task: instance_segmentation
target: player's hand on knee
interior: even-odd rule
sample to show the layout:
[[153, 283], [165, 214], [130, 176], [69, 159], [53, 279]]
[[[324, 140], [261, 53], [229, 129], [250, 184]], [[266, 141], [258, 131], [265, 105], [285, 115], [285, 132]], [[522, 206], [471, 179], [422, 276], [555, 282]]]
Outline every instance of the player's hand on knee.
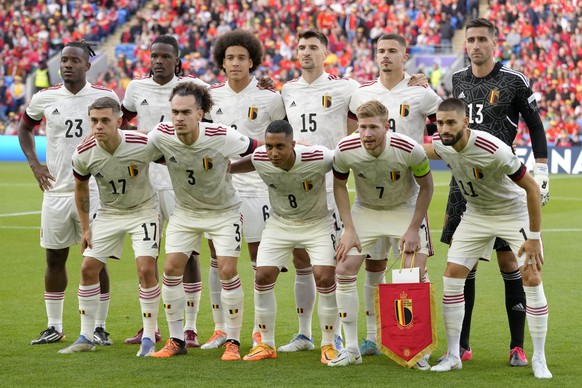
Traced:
[[81, 253], [83, 253], [87, 247], [92, 248], [92, 233], [90, 229], [86, 231], [85, 230], [82, 234], [81, 241]]
[[356, 233], [351, 231], [345, 230], [338, 243], [336, 249], [336, 259], [338, 262], [342, 261], [347, 257], [348, 253], [353, 247], [357, 248], [358, 252], [362, 252], [362, 247], [359, 238]]
[[525, 253], [524, 271], [530, 267], [534, 274], [538, 272], [542, 269], [544, 263], [543, 254], [541, 246], [540, 240], [530, 239], [524, 242], [520, 248], [518, 252], [518, 257]]
[[550, 201], [549, 187], [549, 183], [548, 168], [547, 164], [540, 163], [536, 163], [533, 168], [533, 175], [540, 188], [541, 196], [541, 202], [542, 206], [546, 205]]

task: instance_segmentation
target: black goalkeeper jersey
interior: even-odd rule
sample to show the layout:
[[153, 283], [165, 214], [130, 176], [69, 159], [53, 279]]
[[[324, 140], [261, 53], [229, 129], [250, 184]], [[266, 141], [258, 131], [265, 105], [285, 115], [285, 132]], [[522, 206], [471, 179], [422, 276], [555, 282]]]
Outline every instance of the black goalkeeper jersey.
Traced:
[[539, 116], [537, 103], [529, 84], [528, 79], [521, 73], [508, 68], [497, 62], [492, 72], [487, 76], [480, 78], [474, 76], [470, 66], [453, 73], [453, 95], [466, 103], [468, 116], [470, 120], [469, 127], [490, 133], [511, 146], [517, 133], [520, 112], [530, 132], [532, 148], [535, 158], [547, 158], [547, 142], [543, 125]]

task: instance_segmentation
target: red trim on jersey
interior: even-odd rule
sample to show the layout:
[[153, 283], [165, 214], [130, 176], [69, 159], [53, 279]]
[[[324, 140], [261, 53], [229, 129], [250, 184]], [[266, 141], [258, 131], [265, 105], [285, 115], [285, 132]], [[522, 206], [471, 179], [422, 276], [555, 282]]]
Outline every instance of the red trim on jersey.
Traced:
[[255, 149], [259, 147], [259, 143], [256, 139], [250, 138], [249, 137], [250, 142], [249, 147], [244, 153], [240, 154], [241, 157], [243, 157], [250, 154], [254, 152]]
[[226, 136], [227, 130], [225, 127], [206, 127], [205, 132], [205, 136], [211, 137], [218, 136]]
[[158, 158], [160, 159], [154, 160], [154, 163], [160, 164], [164, 164], [164, 165], [166, 164], [165, 157], [166, 156], [161, 156], [163, 157]]
[[98, 85], [91, 85], [92, 88], [105, 91], [110, 91], [108, 92], [114, 93], [114, 91], [106, 87]]
[[95, 139], [94, 138], [90, 140], [81, 144], [77, 147], [77, 151], [80, 155], [81, 154], [96, 146], [97, 144]]
[[34, 127], [41, 124], [42, 119], [38, 120], [36, 120], [32, 118], [25, 112], [22, 118], [27, 124]]
[[174, 135], [175, 131], [173, 127], [166, 124], [158, 124], [156, 128], [156, 130], [158, 130], [162, 132], [163, 133], [170, 135]]
[[81, 181], [86, 181], [90, 179], [91, 175], [91, 174], [85, 176], [78, 173], [73, 169], [73, 174], [75, 178]]
[[226, 82], [221, 82], [223, 83], [215, 84], [210, 86], [210, 89], [214, 89], [224, 87], [226, 84]]
[[379, 80], [375, 79], [377, 80], [368, 81], [362, 84], [361, 85], [359, 88], [362, 88], [374, 85]]
[[475, 146], [484, 150], [490, 153], [490, 154], [494, 154], [497, 150], [498, 146], [492, 142], [484, 138], [477, 136], [475, 140]]
[[319, 150], [315, 150], [317, 151], [303, 153], [301, 156], [301, 161], [309, 161], [322, 160], [324, 159], [323, 155], [323, 151]]
[[178, 77], [178, 79], [189, 78], [193, 79], [197, 79], [199, 78], [194, 75], [190, 74], [189, 75], [181, 76]]
[[396, 148], [400, 149], [408, 153], [411, 153], [414, 148], [413, 144], [403, 139], [399, 138], [391, 138], [390, 141], [390, 146]]
[[361, 142], [359, 138], [351, 138], [349, 139], [345, 139], [341, 141], [338, 145], [340, 152], [343, 152], [348, 150], [355, 149], [361, 147]]
[[523, 163], [521, 163], [521, 165], [519, 169], [513, 174], [507, 176], [512, 180], [515, 181], [515, 182], [520, 180], [524, 177], [527, 172], [527, 169]]
[[354, 113], [350, 111], [348, 111], [348, 119], [351, 119], [357, 121], [358, 119], [357, 120], [357, 115]]
[[253, 156], [253, 160], [260, 161], [268, 161], [270, 160], [267, 153], [265, 152], [255, 152]]
[[336, 170], [334, 169], [336, 168], [332, 168], [333, 173], [334, 177], [340, 180], [347, 180], [349, 176], [349, 172], [345, 173], [340, 172]]
[[142, 76], [137, 76], [132, 79], [134, 80], [143, 80], [148, 79], [152, 77], [151, 75], [140, 75]]
[[277, 89], [271, 88], [261, 88], [258, 83], [254, 86], [259, 90], [261, 90], [270, 91], [274, 93], [278, 92], [275, 90]]
[[55, 90], [60, 89], [63, 85], [63, 83], [60, 83], [51, 87], [45, 88], [39, 91], [40, 92], [42, 92], [50, 90]]
[[146, 135], [138, 134], [132, 134], [126, 133], [125, 137], [126, 143], [134, 143], [147, 144], [148, 140], [147, 136]]

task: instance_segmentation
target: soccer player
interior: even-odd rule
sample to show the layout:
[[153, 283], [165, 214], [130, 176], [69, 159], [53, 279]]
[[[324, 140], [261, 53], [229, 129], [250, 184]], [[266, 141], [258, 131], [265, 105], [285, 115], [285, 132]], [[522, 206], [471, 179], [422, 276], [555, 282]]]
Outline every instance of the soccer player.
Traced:
[[[362, 103], [371, 100], [376, 100], [380, 102], [387, 108], [389, 115], [389, 130], [395, 132], [407, 135], [421, 145], [424, 141], [425, 129], [427, 118], [433, 123], [438, 105], [442, 99], [430, 88], [419, 86], [408, 86], [411, 76], [405, 72], [404, 66], [408, 58], [406, 40], [399, 34], [384, 34], [377, 40], [376, 61], [380, 71], [379, 78], [364, 84], [354, 92], [350, 104], [350, 112], [355, 114]], [[380, 241], [373, 254], [381, 256], [366, 260], [366, 274], [364, 288], [364, 301], [366, 313], [367, 331], [367, 337], [360, 345], [360, 351], [362, 355], [373, 355], [380, 354], [376, 344], [376, 321], [374, 292], [379, 283], [385, 283], [384, 275], [387, 263], [385, 256], [386, 246], [391, 247], [397, 251], [397, 239], [386, 241]], [[432, 256], [432, 246], [429, 251]], [[424, 281], [429, 281], [425, 275]]]
[[[354, 117], [348, 118], [350, 98], [359, 85], [357, 81], [349, 79], [343, 79], [325, 72], [324, 63], [328, 54], [327, 47], [328, 41], [325, 35], [315, 30], [308, 30], [299, 34], [298, 39], [297, 54], [301, 67], [301, 76], [286, 83], [283, 87], [281, 93], [284, 101], [287, 118], [294, 130], [294, 139], [301, 143], [313, 145], [322, 145], [330, 149], [334, 149], [339, 140], [357, 128]], [[299, 333], [286, 345], [279, 347], [278, 351], [287, 352], [310, 350], [315, 348], [311, 335], [312, 315], [315, 303], [315, 284], [309, 258], [304, 250], [295, 249], [293, 261], [296, 269], [295, 290], [296, 305], [299, 323]], [[332, 177], [330, 172], [327, 179], [328, 207], [335, 210], [335, 204], [333, 198]], [[333, 211], [337, 239], [342, 226], [338, 213]], [[338, 335], [337, 348], [341, 343], [341, 339]]]
[[164, 264], [162, 295], [170, 333], [170, 338], [161, 350], [151, 355], [155, 357], [169, 357], [187, 353], [184, 341], [183, 320], [185, 298], [183, 283], [184, 267], [191, 253], [199, 250], [203, 233], [207, 232], [215, 244], [219, 277], [222, 284], [221, 301], [227, 313], [227, 338], [222, 359], [226, 361], [240, 360], [239, 342], [242, 323], [244, 295], [237, 269], [237, 260], [241, 250], [242, 236], [240, 210], [241, 201], [236, 192], [227, 171], [230, 156], [243, 156], [252, 152], [258, 146], [256, 141], [238, 133], [234, 129], [218, 124], [200, 123], [205, 114], [210, 111], [213, 102], [206, 87], [192, 83], [180, 83], [172, 91], [170, 99], [172, 110], [172, 122], [160, 123], [148, 136], [155, 146], [164, 154], [176, 196], [176, 206], [170, 218], [166, 234], [166, 260]]
[[[91, 336], [98, 308], [100, 288], [99, 273], [109, 258], [120, 259], [126, 233], [131, 237], [140, 285], [139, 295], [144, 329], [142, 344], [136, 356], [149, 356], [155, 349], [155, 331], [159, 306], [160, 290], [155, 274], [159, 240], [159, 227], [156, 196], [150, 183], [148, 172], [150, 161], [161, 160], [163, 155], [148, 143], [147, 135], [136, 132], [124, 132], [119, 127], [122, 122], [119, 101], [109, 97], [102, 97], [93, 102], [88, 109], [92, 135], [78, 146], [72, 158], [75, 178], [75, 202], [82, 228], [82, 238], [83, 262], [81, 266], [81, 278], [78, 291], [79, 309], [81, 316], [81, 332], [79, 338], [72, 344], [58, 352], [62, 354], [91, 351], [95, 349]], [[90, 224], [90, 208], [89, 179], [92, 175], [96, 179], [101, 205], [91, 226]]]
[[[192, 76], [182, 76], [182, 65], [179, 55], [179, 47], [175, 38], [169, 35], [159, 35], [152, 43], [150, 49], [150, 72], [148, 76], [134, 79], [128, 85], [122, 105], [124, 116], [123, 129], [137, 129], [144, 133], [152, 131], [157, 124], [171, 119], [171, 108], [169, 100], [172, 89], [181, 82], [192, 82], [208, 87], [206, 83]], [[186, 295], [184, 332], [187, 347], [200, 347], [197, 334], [197, 316], [199, 309], [202, 285], [201, 280], [198, 254], [194, 253], [188, 261], [184, 274], [184, 288]], [[162, 232], [175, 206], [175, 197], [167, 167], [159, 164], [153, 164], [150, 168], [150, 178], [158, 196], [160, 211], [160, 225]], [[135, 336], [124, 340], [128, 344], [140, 344], [143, 329], [140, 329]], [[129, 121], [137, 117], [137, 128], [132, 127]], [[156, 341], [160, 342], [162, 338], [158, 329], [156, 335]]]
[[[116, 94], [111, 90], [88, 83], [85, 77], [91, 66], [89, 58], [95, 55], [91, 46], [83, 41], [74, 41], [67, 44], [61, 52], [60, 71], [63, 83], [40, 91], [34, 95], [19, 125], [19, 143], [43, 194], [41, 221], [41, 245], [46, 251], [45, 291], [44, 296], [48, 320], [47, 329], [43, 331], [37, 339], [30, 341], [32, 345], [59, 342], [64, 336], [62, 317], [67, 279], [66, 263], [69, 253], [69, 248], [81, 241], [81, 226], [74, 202], [74, 179], [71, 169], [71, 159], [76, 147], [90, 132], [87, 108], [96, 99], [106, 96], [118, 100]], [[109, 304], [109, 277], [104, 266], [99, 276], [101, 285], [100, 301], [93, 338], [98, 345], [112, 345], [105, 325]], [[40, 164], [36, 153], [33, 130], [46, 117], [47, 155], [47, 165]], [[95, 194], [91, 214], [95, 213], [98, 205], [96, 188], [92, 187], [91, 192]]]
[[462, 368], [462, 361], [458, 346], [463, 318], [465, 301], [463, 291], [465, 279], [480, 258], [489, 258], [496, 237], [503, 238], [517, 257], [517, 264], [521, 272], [526, 296], [526, 315], [534, 349], [532, 360], [533, 373], [536, 378], [553, 378], [546, 364], [544, 347], [547, 330], [548, 308], [541, 278], [541, 271], [544, 261], [540, 237], [541, 223], [541, 194], [539, 186], [512, 151], [511, 147], [493, 135], [479, 130], [467, 129], [471, 119], [465, 114], [465, 105], [460, 99], [450, 98], [441, 104], [437, 113], [438, 134], [434, 135], [432, 144], [425, 145], [429, 157], [441, 159], [449, 166], [467, 204], [463, 217], [455, 232], [448, 253], [447, 265], [443, 278], [443, 312], [448, 348], [447, 354], [439, 364], [432, 367], [431, 371], [442, 372]]
[[253, 348], [243, 360], [254, 361], [276, 357], [275, 342], [275, 322], [277, 307], [274, 289], [281, 267], [287, 265], [291, 253], [297, 245], [301, 245], [307, 252], [310, 257], [319, 298], [318, 311], [319, 321], [322, 334], [321, 347], [321, 362], [326, 364], [335, 358], [336, 350], [333, 344], [337, 317], [334, 246], [335, 238], [334, 222], [327, 205], [325, 179], [332, 166], [333, 151], [321, 146], [310, 146], [296, 145], [293, 139], [293, 129], [287, 121], [279, 120], [270, 123], [266, 130], [264, 146], [257, 149], [251, 157], [232, 164], [231, 172], [236, 172], [237, 168], [247, 167], [247, 170], [256, 170], [269, 189], [270, 202], [272, 206], [270, 216], [266, 223], [258, 253], [254, 295], [255, 299], [255, 319], [260, 329], [262, 341]]
[[[492, 134], [511, 147], [515, 138], [520, 114], [529, 128], [533, 152], [536, 162], [534, 166], [534, 177], [540, 186], [543, 206], [549, 199], [549, 186], [547, 162], [547, 142], [535, 99], [527, 79], [523, 74], [510, 69], [495, 61], [493, 54], [497, 45], [496, 27], [486, 19], [474, 19], [467, 24], [465, 34], [465, 46], [471, 61], [471, 65], [453, 74], [453, 96], [465, 101], [470, 126]], [[506, 307], [511, 335], [509, 362], [511, 366], [528, 366], [528, 361], [523, 349], [525, 327], [525, 297], [520, 273], [514, 256], [509, 246], [501, 240], [497, 240], [495, 247], [500, 270], [505, 285]], [[453, 177], [451, 183], [444, 228], [440, 240], [448, 245], [465, 209], [465, 201]], [[465, 285], [465, 317], [460, 343], [461, 359], [470, 360], [473, 356], [469, 341], [472, 311], [475, 298], [475, 268], [470, 272]]]
[[[285, 108], [280, 94], [272, 89], [261, 88], [258, 81], [251, 73], [261, 64], [263, 52], [260, 40], [249, 31], [241, 30], [234, 30], [221, 35], [215, 42], [213, 53], [214, 62], [217, 67], [224, 70], [227, 78], [226, 82], [214, 85], [209, 89], [214, 103], [207, 117], [214, 122], [231, 126], [243, 135], [259, 139], [264, 137], [265, 129], [270, 122], [285, 118]], [[243, 219], [243, 235], [248, 247], [252, 267], [256, 268], [257, 252], [265, 222], [269, 215], [270, 204], [267, 188], [256, 172], [233, 175], [233, 183], [242, 200], [241, 211]], [[218, 268], [212, 244], [210, 244], [212, 253], [209, 274], [210, 299], [215, 326], [214, 334], [201, 348], [206, 349], [216, 348], [223, 345], [226, 339], [224, 311], [220, 300], [221, 286], [218, 275]], [[261, 342], [259, 329], [255, 321], [252, 338], [254, 346]]]
[[[348, 136], [341, 140], [335, 150], [333, 167], [335, 200], [345, 228], [336, 249], [337, 267], [337, 289], [336, 294], [338, 309], [345, 335], [346, 346], [328, 366], [344, 366], [362, 363], [358, 342], [357, 324], [359, 305], [356, 281], [358, 272], [366, 256], [371, 254], [378, 239], [400, 238], [399, 248], [406, 257], [406, 265], [410, 266], [413, 258], [422, 278], [429, 250], [429, 237], [425, 221], [425, 217], [433, 192], [433, 183], [429, 163], [422, 146], [406, 135], [390, 132], [388, 111], [380, 101], [372, 100], [361, 105], [357, 111], [359, 133]], [[355, 202], [350, 213], [350, 203], [347, 185], [350, 169], [354, 174], [356, 193]]]

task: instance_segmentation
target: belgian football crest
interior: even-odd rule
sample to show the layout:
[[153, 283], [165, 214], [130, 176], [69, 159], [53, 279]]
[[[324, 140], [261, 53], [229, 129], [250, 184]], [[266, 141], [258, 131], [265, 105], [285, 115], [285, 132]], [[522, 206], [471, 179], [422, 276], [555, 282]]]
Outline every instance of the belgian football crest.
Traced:
[[307, 180], [302, 183], [303, 188], [305, 191], [309, 191], [313, 188], [313, 184], [308, 180]]
[[258, 108], [252, 106], [248, 108], [248, 112], [247, 116], [250, 121], [254, 121], [258, 116]]
[[398, 323], [399, 327], [405, 327], [410, 325], [413, 320], [413, 316], [412, 299], [407, 299], [405, 294], [400, 296], [402, 298], [394, 300], [395, 318]]
[[390, 180], [392, 181], [396, 181], [400, 179], [401, 175], [399, 171], [391, 171], [389, 174]]
[[407, 117], [410, 113], [410, 105], [405, 103], [401, 104], [400, 105], [399, 112], [401, 117]]
[[322, 96], [322, 106], [325, 108], [330, 108], [332, 105], [332, 96], [324, 96], [326, 95]]
[[478, 180], [483, 179], [484, 176], [482, 171], [478, 168], [474, 167], [476, 168], [473, 168], [473, 173], [474, 177]]
[[128, 172], [131, 177], [134, 177], [138, 175], [138, 170], [136, 166], [132, 165], [131, 165], [129, 166], [128, 167]]
[[209, 171], [213, 166], [212, 162], [212, 158], [205, 157], [207, 158], [203, 158], [203, 167], [205, 171]]
[[491, 90], [491, 91], [489, 99], [489, 104], [491, 105], [495, 105], [498, 101], [500, 97], [500, 91], [496, 88], [495, 88]]

